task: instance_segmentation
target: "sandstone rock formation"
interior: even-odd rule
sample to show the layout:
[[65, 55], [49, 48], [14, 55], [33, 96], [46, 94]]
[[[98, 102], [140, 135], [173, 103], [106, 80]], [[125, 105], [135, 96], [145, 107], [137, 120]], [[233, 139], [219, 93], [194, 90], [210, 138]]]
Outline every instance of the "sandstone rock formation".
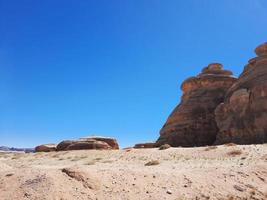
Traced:
[[214, 143], [218, 129], [215, 120], [214, 110], [220, 103], [224, 101], [224, 97], [226, 92], [233, 84], [237, 80], [232, 76], [232, 72], [227, 70], [223, 70], [222, 65], [217, 63], [213, 63], [204, 68], [198, 76], [189, 78], [183, 82], [181, 88], [184, 93], [182, 97], [181, 102], [174, 110], [169, 117], [160, 132], [160, 137], [157, 141], [156, 147], [164, 144], [168, 144], [174, 147], [181, 146], [188, 147], [195, 146], [210, 145]]
[[67, 147], [66, 150], [77, 150], [94, 149], [111, 149], [111, 148], [107, 143], [100, 141], [75, 141], [75, 142]]
[[155, 144], [155, 142], [149, 142], [145, 143], [141, 143], [135, 144], [134, 148], [138, 149], [139, 148], [152, 148], [156, 147]]
[[119, 146], [116, 139], [114, 138], [107, 137], [95, 136], [90, 136], [88, 137], [84, 137], [79, 139], [82, 140], [92, 140], [101, 141], [106, 143], [113, 149], [119, 149]]
[[87, 149], [119, 149], [118, 143], [117, 143], [116, 139], [111, 138], [99, 137], [86, 137], [76, 140], [66, 140], [59, 143], [56, 148], [57, 151], [78, 150]]
[[40, 145], [36, 147], [35, 148], [35, 152], [47, 152], [56, 151], [56, 144], [42, 144], [44, 145]]
[[267, 93], [267, 42], [257, 47], [255, 51], [258, 57], [251, 59], [247, 65], [235, 84], [227, 92], [224, 102], [218, 106], [215, 112], [216, 116], [216, 121], [220, 131], [217, 136], [216, 144], [228, 143], [231, 142], [239, 144], [251, 144], [267, 142]]
[[170, 148], [172, 147], [168, 144], [164, 144], [160, 146], [159, 149], [160, 150], [165, 150]]
[[67, 150], [67, 147], [70, 146], [70, 145], [75, 143], [75, 141], [73, 140], [65, 140], [61, 141], [56, 147], [57, 152], [58, 151], [62, 151]]

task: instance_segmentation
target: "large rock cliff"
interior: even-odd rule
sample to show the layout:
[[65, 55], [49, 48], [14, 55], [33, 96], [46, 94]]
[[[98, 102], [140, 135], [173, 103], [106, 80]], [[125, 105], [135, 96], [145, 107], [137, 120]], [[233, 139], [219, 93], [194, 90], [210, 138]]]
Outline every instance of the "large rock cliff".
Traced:
[[166, 143], [174, 147], [181, 146], [187, 147], [196, 146], [210, 145], [214, 143], [218, 129], [215, 120], [214, 110], [219, 104], [223, 102], [226, 91], [231, 87], [236, 80], [232, 75], [232, 72], [227, 70], [223, 70], [222, 65], [217, 63], [213, 63], [204, 68], [198, 76], [189, 78], [182, 83], [181, 87], [183, 94], [181, 102], [174, 110], [168, 118], [167, 121], [161, 130], [159, 139], [157, 141], [156, 145], [159, 146]]
[[224, 103], [219, 105], [216, 110], [216, 121], [220, 131], [217, 136], [216, 144], [220, 144], [230, 142], [241, 144], [251, 144], [267, 142], [267, 93], [267, 43], [264, 43], [256, 48], [257, 57], [250, 60], [235, 84], [228, 90]]

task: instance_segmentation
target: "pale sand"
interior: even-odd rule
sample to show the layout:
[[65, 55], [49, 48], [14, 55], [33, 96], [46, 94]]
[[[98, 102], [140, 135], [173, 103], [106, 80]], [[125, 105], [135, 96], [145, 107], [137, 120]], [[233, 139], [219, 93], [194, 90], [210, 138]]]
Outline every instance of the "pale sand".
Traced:
[[[29, 199], [40, 200], [44, 199], [53, 200], [74, 200], [78, 199], [119, 200], [132, 200], [195, 199], [267, 199], [267, 144], [261, 145], [227, 146], [223, 145], [216, 148], [203, 147], [195, 148], [171, 148], [166, 150], [150, 149], [141, 149], [102, 151], [90, 150], [79, 151], [23, 154], [17, 153], [0, 153], [0, 200], [18, 200]], [[150, 166], [145, 166], [146, 163], [154, 160], [160, 161], [158, 165]], [[70, 168], [71, 173], [62, 172], [62, 168]]]

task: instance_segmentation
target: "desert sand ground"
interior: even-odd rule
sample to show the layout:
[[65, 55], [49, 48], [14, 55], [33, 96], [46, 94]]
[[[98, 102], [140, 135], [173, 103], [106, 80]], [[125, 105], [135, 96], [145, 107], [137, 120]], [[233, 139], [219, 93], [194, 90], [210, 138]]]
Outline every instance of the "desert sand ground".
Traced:
[[[25, 199], [48, 200], [74, 200], [78, 199], [111, 200], [161, 200], [166, 199], [170, 200], [191, 199], [267, 199], [267, 144], [262, 145], [225, 145], [214, 147], [182, 148], [170, 148], [165, 150], [151, 149], [103, 150], [86, 150], [63, 152], [37, 153], [0, 153], [0, 200], [21, 200]], [[149, 161], [153, 165], [146, 165]]]

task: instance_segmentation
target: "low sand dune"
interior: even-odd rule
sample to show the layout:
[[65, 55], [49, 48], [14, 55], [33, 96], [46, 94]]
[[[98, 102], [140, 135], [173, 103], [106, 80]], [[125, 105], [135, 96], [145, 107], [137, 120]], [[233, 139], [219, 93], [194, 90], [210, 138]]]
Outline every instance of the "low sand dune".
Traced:
[[246, 145], [242, 146], [232, 145], [224, 145], [216, 147], [182, 148], [170, 148], [165, 150], [151, 149], [101, 150], [90, 150], [23, 154], [19, 153], [0, 153], [0, 200], [29, 199], [65, 200], [84, 199], [134, 200], [163, 199], [173, 200], [188, 199], [267, 199], [267, 144], [262, 145]]

